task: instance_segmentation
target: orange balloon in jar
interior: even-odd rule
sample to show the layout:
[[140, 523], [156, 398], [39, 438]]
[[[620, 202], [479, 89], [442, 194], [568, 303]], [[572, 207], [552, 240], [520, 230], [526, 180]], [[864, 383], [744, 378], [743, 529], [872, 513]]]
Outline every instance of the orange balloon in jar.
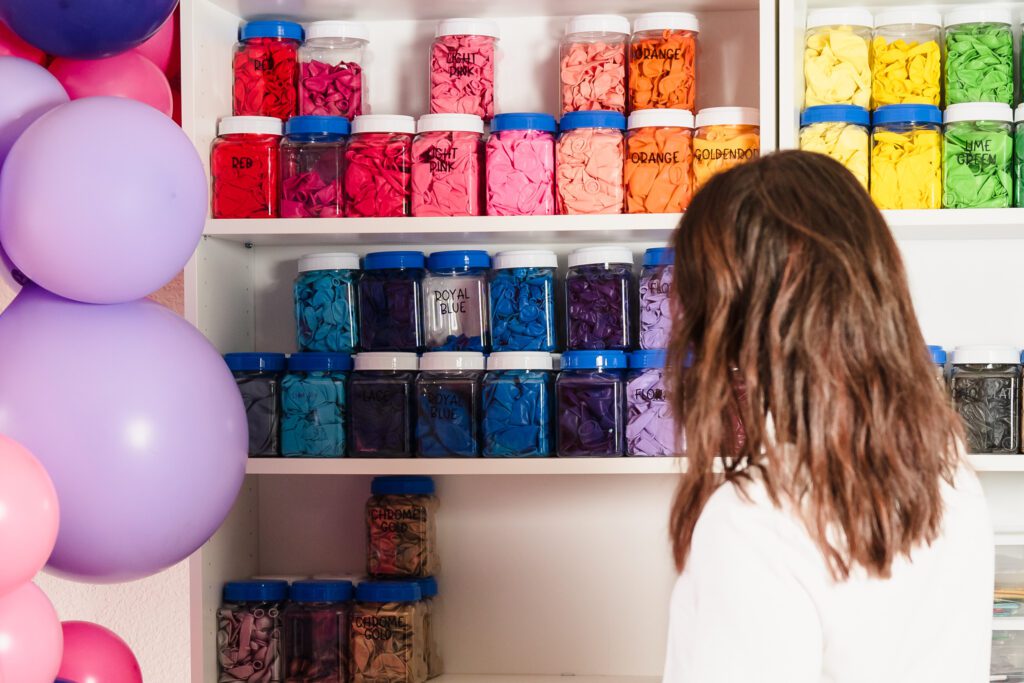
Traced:
[[637, 110], [629, 116], [624, 173], [626, 213], [667, 213], [683, 211], [688, 205], [693, 193], [692, 160], [692, 140], [694, 117], [690, 111], [670, 109]]
[[693, 111], [695, 102], [696, 82], [695, 66], [699, 21], [693, 14], [678, 12], [658, 12], [641, 15], [636, 19], [631, 40], [628, 83], [630, 110], [673, 108]]
[[696, 117], [696, 131], [693, 141], [693, 168], [696, 191], [716, 174], [758, 157], [760, 152], [759, 110], [746, 107], [716, 107], [701, 110]]

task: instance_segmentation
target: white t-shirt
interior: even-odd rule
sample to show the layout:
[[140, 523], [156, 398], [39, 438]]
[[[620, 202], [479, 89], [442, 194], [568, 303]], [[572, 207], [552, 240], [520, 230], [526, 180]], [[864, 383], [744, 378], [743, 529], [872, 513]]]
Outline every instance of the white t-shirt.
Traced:
[[955, 488], [944, 486], [943, 534], [931, 545], [914, 549], [911, 561], [901, 557], [894, 562], [891, 579], [869, 578], [863, 570], [855, 570], [847, 582], [833, 581], [820, 552], [801, 521], [791, 513], [773, 507], [762, 484], [752, 482], [746, 486], [749, 502], [729, 483], [714, 492], [697, 522], [688, 562], [673, 591], [664, 683], [981, 683], [988, 681], [991, 644], [994, 546], [989, 512], [976, 474], [963, 471]]

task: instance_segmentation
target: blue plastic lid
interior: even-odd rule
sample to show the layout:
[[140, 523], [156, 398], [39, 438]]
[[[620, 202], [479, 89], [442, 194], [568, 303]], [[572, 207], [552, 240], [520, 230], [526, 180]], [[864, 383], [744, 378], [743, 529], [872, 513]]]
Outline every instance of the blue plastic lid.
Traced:
[[74, 683], [76, 682], [69, 680], [71, 679], [65, 679], [57, 678], [59, 679], [55, 679], [54, 683]]
[[427, 577], [425, 578], [415, 579], [420, 588], [422, 598], [428, 598], [437, 596], [439, 592], [438, 583], [435, 577]]
[[223, 598], [225, 602], [248, 602], [281, 601], [287, 597], [288, 589], [288, 583], [280, 580], [240, 580], [226, 583], [223, 590]]
[[260, 371], [283, 371], [285, 367], [286, 354], [278, 353], [246, 353], [227, 353], [224, 357], [229, 369], [233, 372]]
[[912, 104], [883, 105], [873, 113], [873, 124], [877, 126], [892, 123], [919, 123], [942, 124], [942, 111], [937, 107], [932, 105]]
[[866, 126], [870, 126], [870, 115], [867, 109], [855, 105], [843, 104], [821, 105], [808, 107], [801, 115], [800, 126], [816, 123], [831, 122], [840, 122]]
[[356, 599], [361, 602], [381, 603], [394, 602], [414, 602], [420, 600], [422, 596], [419, 584], [412, 581], [365, 581], [360, 583], [356, 589]]
[[624, 131], [626, 127], [626, 119], [624, 115], [617, 112], [596, 110], [594, 111], [576, 111], [564, 115], [559, 124], [562, 131], [584, 128], [610, 128]]
[[491, 133], [509, 130], [536, 130], [554, 133], [557, 129], [557, 123], [555, 118], [549, 114], [531, 112], [527, 113], [508, 113], [495, 115], [491, 122]]
[[350, 123], [346, 118], [338, 116], [323, 116], [306, 115], [291, 117], [285, 124], [285, 135], [305, 135], [314, 134], [346, 136], [350, 134]]
[[947, 361], [947, 353], [941, 346], [929, 345], [928, 347], [933, 363], [940, 365], [945, 365]]
[[322, 371], [344, 372], [352, 369], [353, 364], [351, 355], [346, 353], [314, 352], [292, 353], [288, 360], [288, 370], [293, 371], [309, 372]]
[[300, 41], [304, 40], [304, 28], [299, 24], [294, 22], [277, 20], [250, 21], [239, 28], [239, 40], [244, 41], [255, 38], [267, 37], [272, 38], [282, 38]]
[[337, 602], [345, 602], [351, 600], [354, 594], [354, 588], [351, 581], [343, 580], [309, 580], [292, 583], [290, 590], [290, 599], [295, 602], [307, 603], [324, 602], [332, 603]]
[[619, 369], [627, 367], [627, 357], [623, 351], [615, 350], [578, 350], [565, 352], [561, 358], [561, 366], [562, 370], [571, 369]]
[[392, 476], [375, 477], [371, 484], [371, 492], [375, 495], [397, 494], [430, 495], [435, 494], [435, 486], [433, 481], [430, 477], [406, 475]]
[[674, 262], [674, 249], [670, 247], [659, 247], [657, 248], [650, 248], [645, 251], [643, 259], [643, 266], [669, 265]]
[[427, 261], [427, 268], [432, 271], [468, 269], [473, 268], [489, 268], [492, 260], [486, 251], [478, 250], [452, 250], [431, 253]]
[[629, 366], [632, 368], [664, 368], [666, 363], [666, 351], [662, 349], [654, 349], [650, 350], [640, 350], [632, 352], [629, 356]]
[[425, 265], [425, 257], [422, 251], [385, 251], [383, 252], [373, 252], [368, 254], [364, 257], [363, 270], [396, 269], [422, 269]]

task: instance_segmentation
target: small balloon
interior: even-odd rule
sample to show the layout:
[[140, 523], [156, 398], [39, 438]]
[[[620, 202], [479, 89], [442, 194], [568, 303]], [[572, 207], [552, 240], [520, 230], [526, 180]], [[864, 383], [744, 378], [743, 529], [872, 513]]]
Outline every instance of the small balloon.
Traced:
[[49, 598], [32, 582], [24, 584], [12, 592], [0, 598], [0, 678], [10, 683], [47, 683], [54, 680], [59, 670], [63, 647], [63, 638], [60, 622]]
[[75, 60], [57, 57], [48, 69], [61, 83], [72, 100], [97, 96], [111, 96], [131, 99], [147, 104], [170, 117], [173, 110], [172, 93], [167, 78], [159, 67], [138, 52], [127, 52], [117, 56], [95, 60]]
[[37, 64], [44, 65], [47, 60], [47, 56], [43, 51], [36, 48], [26, 42], [13, 32], [5, 22], [0, 21], [0, 56], [8, 56], [17, 57], [31, 61]]
[[41, 66], [17, 57], [0, 56], [0, 81], [4, 86], [4, 95], [0, 99], [0, 166], [16, 141], [28, 127], [44, 114], [69, 101], [68, 95], [56, 78]]
[[138, 661], [127, 644], [114, 632], [102, 626], [90, 622], [74, 621], [62, 622], [64, 645], [63, 656], [58, 676], [68, 680], [86, 681], [90, 683], [142, 683], [143, 679]]
[[6, 436], [0, 435], [0, 507], [0, 547], [3, 551], [3, 560], [0, 564], [0, 596], [7, 594], [31, 580], [45, 565], [53, 549], [57, 535], [59, 519], [59, 507], [53, 483], [43, 465], [22, 445]]

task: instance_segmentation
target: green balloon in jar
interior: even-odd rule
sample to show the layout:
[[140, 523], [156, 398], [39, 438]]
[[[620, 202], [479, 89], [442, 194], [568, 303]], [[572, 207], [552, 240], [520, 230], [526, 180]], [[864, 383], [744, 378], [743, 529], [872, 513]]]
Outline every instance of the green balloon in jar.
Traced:
[[1009, 106], [1001, 103], [964, 103], [950, 106], [946, 108], [943, 145], [943, 208], [1005, 208], [1011, 206], [1013, 194], [1013, 138], [1012, 134], [1013, 112]]
[[964, 7], [953, 11], [946, 15], [946, 52], [945, 89], [947, 106], [964, 103], [981, 102], [998, 102], [1012, 106], [1014, 93], [1012, 16], [1008, 9]]

